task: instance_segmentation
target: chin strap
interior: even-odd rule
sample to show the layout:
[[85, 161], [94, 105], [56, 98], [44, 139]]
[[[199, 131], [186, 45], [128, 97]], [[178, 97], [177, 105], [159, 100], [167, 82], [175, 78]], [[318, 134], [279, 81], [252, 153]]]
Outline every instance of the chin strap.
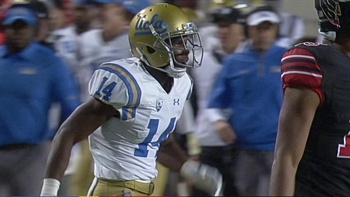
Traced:
[[174, 65], [174, 63], [171, 57], [168, 59], [170, 59], [170, 63], [165, 69], [152, 66], [150, 64], [143, 54], [141, 50], [137, 47], [136, 50], [140, 57], [140, 60], [146, 64], [146, 66], [148, 66], [154, 69], [161, 71], [165, 73], [169, 76], [175, 78], [179, 78], [183, 76], [186, 72], [186, 68], [176, 68]]
[[319, 28], [318, 30], [319, 34], [320, 34], [325, 38], [328, 40], [332, 41], [334, 42], [336, 38], [336, 32], [334, 31], [325, 32], [321, 32]]

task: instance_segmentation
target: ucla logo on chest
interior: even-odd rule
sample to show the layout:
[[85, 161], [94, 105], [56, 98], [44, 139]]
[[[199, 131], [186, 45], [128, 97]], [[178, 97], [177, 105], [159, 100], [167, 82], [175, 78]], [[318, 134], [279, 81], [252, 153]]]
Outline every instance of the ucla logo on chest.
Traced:
[[143, 19], [146, 17], [139, 16], [137, 21], [136, 23], [135, 30], [136, 30], [134, 34], [136, 36], [147, 35], [151, 35], [152, 33], [149, 28], [150, 25], [152, 25], [159, 35], [160, 34], [165, 33], [167, 30], [167, 26], [165, 25], [163, 20], [158, 19], [159, 15], [158, 14], [154, 14], [150, 21], [147, 21]]
[[160, 100], [156, 100], [156, 108], [157, 112], [160, 111], [161, 107], [162, 109], [163, 104], [163, 100], [159, 99]]

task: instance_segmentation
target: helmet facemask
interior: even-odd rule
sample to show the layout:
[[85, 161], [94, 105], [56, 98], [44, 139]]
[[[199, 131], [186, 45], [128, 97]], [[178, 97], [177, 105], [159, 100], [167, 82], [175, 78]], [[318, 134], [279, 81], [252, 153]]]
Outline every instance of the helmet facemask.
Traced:
[[[170, 76], [176, 78], [182, 77], [185, 73], [187, 67], [195, 68], [200, 66], [202, 62], [203, 56], [203, 49], [201, 40], [198, 32], [196, 26], [191, 22], [183, 25], [181, 29], [175, 31], [159, 34], [152, 25], [149, 25], [152, 35], [156, 37], [156, 40], [152, 46], [147, 46], [149, 50], [154, 50], [168, 55], [167, 59], [169, 59], [165, 65], [160, 67], [152, 66], [147, 59], [140, 49], [136, 49], [140, 56], [142, 61], [148, 66], [166, 73]], [[179, 61], [176, 56], [183, 56], [183, 61]]]
[[317, 11], [319, 20], [319, 33], [327, 39], [331, 41], [335, 41], [339, 34], [350, 34], [350, 0], [315, 0], [315, 7]]

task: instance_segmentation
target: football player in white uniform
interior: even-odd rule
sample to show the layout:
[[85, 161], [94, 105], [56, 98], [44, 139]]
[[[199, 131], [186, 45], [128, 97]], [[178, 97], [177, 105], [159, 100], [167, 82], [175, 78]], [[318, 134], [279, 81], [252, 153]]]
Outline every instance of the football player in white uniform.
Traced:
[[[47, 166], [47, 172], [43, 184], [41, 196], [56, 196], [64, 171], [67, 166], [72, 147], [76, 143], [89, 136], [91, 150], [95, 164], [94, 173], [96, 177], [89, 191], [89, 195], [99, 196], [106, 195], [123, 196], [127, 195], [138, 196], [150, 196], [154, 188], [152, 181], [157, 175], [156, 160], [172, 170], [179, 171], [181, 175], [190, 180], [198, 187], [214, 195], [219, 195], [222, 183], [222, 176], [216, 169], [189, 159], [170, 135], [177, 121], [180, 117], [185, 102], [191, 94], [192, 82], [186, 71], [186, 67], [196, 67], [201, 64], [203, 51], [197, 28], [180, 8], [169, 4], [156, 4], [140, 11], [131, 22], [129, 33], [130, 46], [134, 57], [110, 62], [104, 63], [94, 73], [89, 84], [89, 90], [92, 98], [80, 106], [61, 126], [54, 140]], [[95, 130], [101, 126], [101, 130]]]

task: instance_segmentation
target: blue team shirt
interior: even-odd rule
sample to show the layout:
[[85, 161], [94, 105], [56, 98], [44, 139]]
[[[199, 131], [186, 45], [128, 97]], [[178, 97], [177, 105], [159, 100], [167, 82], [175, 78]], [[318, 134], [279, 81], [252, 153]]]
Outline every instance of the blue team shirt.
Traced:
[[23, 143], [30, 144], [35, 144], [52, 138], [53, 134], [49, 129], [48, 122], [48, 115], [52, 102], [61, 102], [62, 116], [65, 120], [79, 104], [78, 90], [72, 74], [68, 67], [55, 55], [54, 51], [37, 43], [31, 43], [26, 49], [17, 54], [9, 54], [6, 46], [0, 46], [0, 146]]
[[271, 151], [274, 150], [277, 132], [279, 114], [282, 103], [283, 93], [280, 70], [280, 62], [283, 55], [287, 49], [275, 45], [261, 57], [259, 54], [250, 48], [240, 53], [234, 54], [225, 59], [222, 70], [216, 81], [209, 99], [208, 108], [215, 108], [222, 109], [229, 108], [232, 110], [232, 114], [228, 121], [233, 128], [237, 136], [237, 140], [235, 143], [238, 147], [246, 149]]

